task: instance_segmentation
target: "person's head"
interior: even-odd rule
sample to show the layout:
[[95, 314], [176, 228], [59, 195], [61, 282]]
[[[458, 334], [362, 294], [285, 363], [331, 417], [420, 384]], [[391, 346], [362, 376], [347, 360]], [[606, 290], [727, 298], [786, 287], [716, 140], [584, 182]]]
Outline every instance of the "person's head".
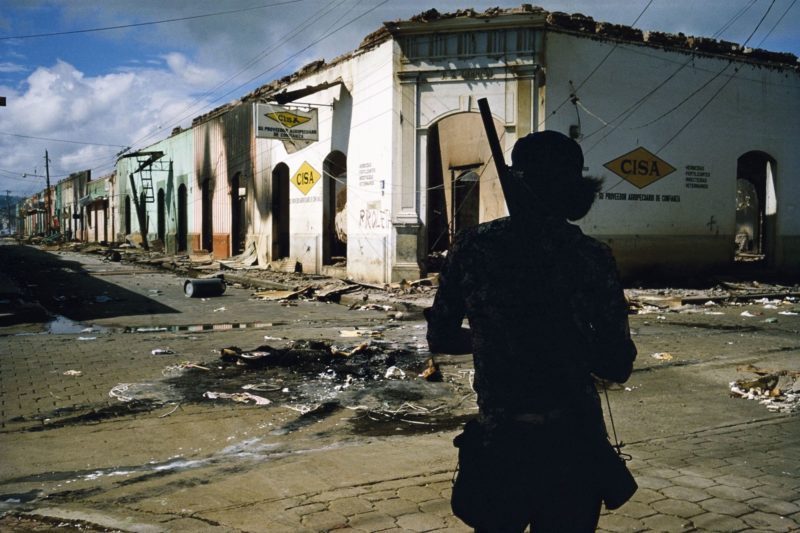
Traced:
[[554, 214], [575, 221], [587, 214], [602, 186], [602, 179], [582, 176], [584, 158], [580, 146], [573, 140], [558, 132], [548, 130], [529, 134], [517, 141], [512, 151], [512, 160], [513, 188], [519, 196], [518, 201], [543, 204]]

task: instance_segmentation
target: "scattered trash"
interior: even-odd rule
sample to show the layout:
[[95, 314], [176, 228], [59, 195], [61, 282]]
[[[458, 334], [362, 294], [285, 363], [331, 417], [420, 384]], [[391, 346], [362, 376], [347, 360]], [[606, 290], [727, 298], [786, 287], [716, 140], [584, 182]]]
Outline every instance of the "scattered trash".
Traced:
[[226, 311], [226, 309], [223, 305], [223, 307], [217, 308], [212, 311], [214, 312], [222, 312]]
[[423, 378], [428, 381], [435, 382], [441, 382], [443, 378], [441, 371], [438, 365], [433, 358], [429, 358], [427, 362], [427, 366], [419, 376]]
[[151, 354], [155, 356], [162, 355], [168, 355], [175, 354], [175, 352], [169, 348], [160, 348], [156, 349], [152, 349]]
[[268, 405], [272, 402], [269, 399], [246, 392], [240, 393], [225, 393], [208, 391], [203, 394], [203, 396], [209, 399], [229, 399], [241, 403], [247, 403], [251, 401], [254, 401], [256, 405]]
[[651, 354], [651, 358], [652, 357], [658, 360], [669, 361], [673, 359], [673, 355], [668, 352], [658, 352]]
[[777, 314], [781, 315], [786, 316], [798, 316], [800, 313], [789, 311], [781, 311]]
[[78, 341], [90, 341], [95, 340], [98, 338], [96, 337], [86, 337], [82, 336], [77, 338]]
[[253, 298], [261, 300], [272, 301], [292, 300], [308, 293], [311, 289], [311, 287], [307, 286], [297, 290], [271, 290], [259, 291], [252, 294]]
[[74, 370], [68, 370], [64, 372], [63, 373], [64, 376], [71, 376], [78, 377], [82, 376], [82, 371]]
[[170, 365], [166, 367], [162, 370], [162, 375], [165, 377], [173, 377], [181, 374], [184, 370], [189, 369], [195, 369], [207, 371], [210, 371], [210, 368], [199, 365], [201, 364], [185, 361], [174, 365]]
[[350, 309], [360, 310], [358, 311], [372, 310], [388, 312], [394, 310], [394, 307], [391, 305], [384, 305], [372, 303], [371, 304], [356, 306], [355, 307], [351, 306]]
[[384, 375], [385, 379], [405, 379], [406, 375], [403, 370], [395, 366], [390, 366], [386, 371]]
[[740, 313], [740, 316], [749, 317], [753, 317], [758, 316], [747, 311], [742, 311], [744, 312]]
[[356, 329], [352, 330], [339, 330], [340, 337], [351, 338], [356, 337], [375, 336], [379, 334], [378, 332], [372, 330], [362, 329]]
[[768, 318], [763, 321], [765, 323], [777, 323], [778, 321], [778, 319], [773, 317], [769, 318]]
[[134, 401], [141, 402], [149, 402], [161, 404], [177, 401], [181, 399], [177, 392], [173, 386], [158, 382], [153, 383], [149, 382], [140, 382], [138, 383], [120, 383], [115, 386], [109, 391], [108, 396], [126, 403]]
[[332, 345], [331, 348], [331, 353], [336, 356], [350, 357], [364, 351], [370, 347], [370, 342], [365, 342], [360, 344], [349, 350], [340, 349]]
[[755, 373], [758, 377], [751, 379], [740, 379], [729, 383], [732, 396], [758, 401], [770, 411], [787, 413], [791, 413], [800, 409], [800, 371], [761, 369], [752, 365], [744, 365], [736, 370]]
[[206, 279], [189, 279], [184, 282], [184, 292], [187, 297], [213, 297], [222, 295], [225, 291], [225, 283], [223, 279], [219, 278], [208, 278]]

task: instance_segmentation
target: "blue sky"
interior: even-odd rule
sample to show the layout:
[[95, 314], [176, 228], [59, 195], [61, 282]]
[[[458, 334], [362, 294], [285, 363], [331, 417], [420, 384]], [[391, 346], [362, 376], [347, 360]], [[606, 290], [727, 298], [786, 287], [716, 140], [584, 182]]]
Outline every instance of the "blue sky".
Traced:
[[[174, 125], [187, 125], [192, 118], [317, 59], [330, 59], [356, 48], [362, 38], [390, 20], [405, 19], [435, 6], [441, 13], [465, 8], [514, 7], [520, 4], [499, 1], [295, 0], [4, 0], [0, 16], [0, 96], [7, 97], [7, 106], [0, 108], [0, 193], [31, 194], [44, 188], [44, 152], [48, 149], [52, 184], [73, 171], [92, 169], [93, 175], [102, 176], [112, 171], [116, 153], [125, 146], [140, 148], [168, 136]], [[551, 11], [580, 12], [595, 19], [621, 24], [633, 24], [640, 29], [718, 37], [741, 44], [753, 33], [748, 45], [800, 55], [800, 7], [795, 0], [545, 0], [530, 2]], [[113, 27], [102, 31], [82, 31]]]

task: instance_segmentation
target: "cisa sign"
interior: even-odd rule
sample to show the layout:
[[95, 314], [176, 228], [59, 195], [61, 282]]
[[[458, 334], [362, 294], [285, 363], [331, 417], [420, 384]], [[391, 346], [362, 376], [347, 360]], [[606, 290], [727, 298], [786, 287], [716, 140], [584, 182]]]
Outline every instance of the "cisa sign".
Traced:
[[603, 166], [635, 186], [641, 189], [670, 174], [676, 170], [674, 167], [643, 147], [639, 147], [615, 159], [604, 164]]
[[257, 138], [275, 139], [285, 141], [317, 141], [319, 137], [318, 132], [318, 109], [303, 110], [293, 109], [278, 105], [255, 103], [255, 134]]

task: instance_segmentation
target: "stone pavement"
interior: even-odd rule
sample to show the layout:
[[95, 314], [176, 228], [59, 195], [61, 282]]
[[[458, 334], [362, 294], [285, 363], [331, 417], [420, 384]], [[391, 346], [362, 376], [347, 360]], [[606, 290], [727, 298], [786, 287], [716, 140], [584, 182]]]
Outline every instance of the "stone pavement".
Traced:
[[[254, 347], [264, 342], [264, 336], [300, 338], [337, 338], [339, 328], [379, 324], [386, 318], [379, 313], [350, 313], [342, 306], [306, 302], [291, 308], [248, 300], [248, 291], [231, 289], [224, 298], [205, 302], [186, 299], [170, 274], [120, 274], [103, 278], [180, 312], [104, 318], [92, 322], [105, 326], [264, 322], [263, 328], [125, 333], [116, 329], [19, 335], [0, 328], [0, 386], [0, 509], [89, 531], [185, 532], [470, 531], [450, 514], [449, 495], [454, 466], [453, 429], [409, 431], [409, 425], [373, 433], [353, 430], [363, 413], [344, 409], [322, 419], [308, 418], [281, 406], [265, 408], [221, 402], [195, 403], [169, 399], [159, 406], [136, 409], [107, 395], [119, 383], [155, 383], [162, 379], [165, 368], [183, 360], [214, 361], [221, 346]], [[657, 320], [646, 317], [632, 317], [641, 356], [629, 391], [611, 391], [617, 426], [632, 440], [625, 447], [640, 488], [630, 503], [601, 517], [600, 531], [800, 531], [800, 429], [796, 415], [770, 413], [754, 402], [728, 399], [724, 392], [731, 364], [797, 361], [797, 335], [790, 329], [737, 329], [728, 324], [715, 330], [687, 325], [689, 318]], [[685, 365], [661, 367], [646, 354], [667, 347], [676, 355], [693, 353]], [[441, 359], [445, 373], [454, 379], [469, 366], [468, 358]], [[34, 531], [14, 526], [15, 513], [0, 518], [0, 530]], [[718, 353], [733, 349], [731, 363], [700, 352]], [[422, 335], [412, 321], [396, 335]], [[168, 347], [177, 353], [154, 357], [152, 349]], [[713, 343], [699, 349], [700, 337], [713, 337]], [[64, 374], [71, 369], [82, 372], [80, 376]]]

